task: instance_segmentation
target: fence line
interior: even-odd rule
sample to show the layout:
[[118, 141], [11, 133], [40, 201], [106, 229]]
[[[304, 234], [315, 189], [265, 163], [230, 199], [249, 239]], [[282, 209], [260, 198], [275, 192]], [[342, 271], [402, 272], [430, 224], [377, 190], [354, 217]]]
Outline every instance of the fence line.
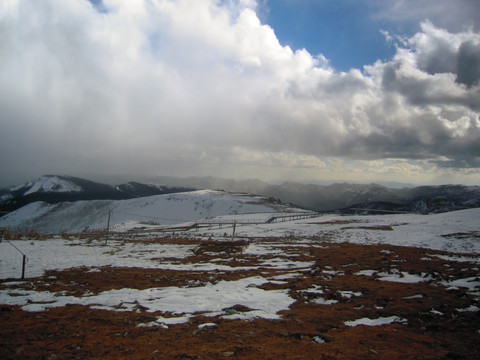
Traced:
[[[265, 219], [241, 219], [237, 218], [227, 219], [217, 219], [193, 221], [188, 224], [180, 226], [165, 225], [156, 227], [148, 228], [127, 230], [126, 232], [109, 232], [110, 235], [117, 234], [117, 235], [124, 234], [137, 235], [157, 232], [162, 233], [186, 232], [194, 230], [218, 228], [218, 229], [227, 228], [245, 225], [256, 225], [290, 221], [317, 217], [321, 214], [317, 212], [306, 212], [302, 213], [274, 214]], [[252, 213], [250, 214], [241, 214], [244, 215], [263, 214], [261, 213]]]

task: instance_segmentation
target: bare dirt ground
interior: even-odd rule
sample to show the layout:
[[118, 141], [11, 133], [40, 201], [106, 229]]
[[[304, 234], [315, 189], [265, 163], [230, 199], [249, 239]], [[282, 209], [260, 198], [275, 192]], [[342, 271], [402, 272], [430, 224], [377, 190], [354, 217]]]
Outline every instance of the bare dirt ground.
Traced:
[[[476, 264], [442, 259], [436, 256], [447, 253], [431, 250], [405, 247], [324, 243], [320, 240], [313, 246], [298, 246], [286, 239], [269, 239], [262, 242], [283, 245], [287, 256], [296, 261], [313, 261], [314, 265], [307, 271], [301, 271], [301, 276], [286, 278], [283, 282], [268, 282], [260, 287], [265, 290], [286, 289], [295, 301], [288, 310], [282, 311], [280, 320], [253, 319], [249, 320], [233, 320], [217, 317], [194, 316], [187, 323], [162, 327], [140, 327], [136, 325], [155, 321], [159, 315], [169, 318], [173, 314], [148, 312], [140, 306], [134, 311], [106, 311], [78, 305], [69, 305], [40, 312], [27, 312], [16, 306], [0, 305], [0, 359], [299, 359], [480, 359], [480, 311], [463, 311], [480, 303], [478, 295], [466, 288], [441, 285], [442, 281], [471, 278], [478, 279], [479, 270]], [[105, 267], [96, 272], [88, 272], [89, 268], [75, 268], [62, 271], [50, 271], [41, 277], [28, 279], [31, 288], [77, 296], [114, 289], [131, 288], [142, 289], [173, 286], [187, 287], [208, 282], [212, 283], [260, 275], [267, 278], [284, 274], [284, 270], [276, 268], [262, 268], [258, 258], [242, 252], [252, 240], [214, 241], [158, 239], [163, 242], [196, 245], [193, 255], [180, 261], [187, 263], [217, 261], [233, 266], [256, 266], [256, 270], [220, 271], [181, 271], [135, 268], [119, 268]], [[394, 268], [397, 274], [416, 274], [429, 280], [418, 282], [381, 281], [377, 275], [367, 276], [357, 273], [366, 269], [391, 274]], [[348, 321], [363, 318], [377, 319], [396, 316], [403, 321], [380, 326], [348, 326]], [[239, 313], [252, 310], [240, 305], [224, 310]], [[333, 304], [327, 305], [314, 301], [320, 298]], [[215, 323], [216, 326], [198, 327], [205, 323]], [[322, 289], [323, 295], [308, 289]], [[0, 289], [7, 287], [0, 281]]]

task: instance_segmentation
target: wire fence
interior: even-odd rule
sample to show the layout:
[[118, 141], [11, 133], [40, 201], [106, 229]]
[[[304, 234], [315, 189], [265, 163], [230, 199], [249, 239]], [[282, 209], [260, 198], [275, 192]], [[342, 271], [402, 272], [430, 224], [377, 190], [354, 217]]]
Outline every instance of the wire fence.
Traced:
[[[115, 211], [117, 213], [138, 218], [143, 218], [151, 220], [166, 220], [178, 223], [177, 224], [165, 225], [151, 225], [141, 226], [121, 231], [116, 231], [110, 228], [110, 219], [114, 211], [108, 209], [108, 220], [106, 220], [106, 228], [92, 231], [84, 231], [77, 235], [85, 236], [89, 238], [105, 239], [105, 245], [107, 245], [107, 239], [118, 240], [125, 239], [125, 237], [132, 239], [141, 239], [146, 237], [150, 237], [155, 234], [164, 235], [171, 235], [177, 233], [186, 233], [194, 231], [228, 228], [232, 228], [232, 239], [234, 239], [236, 227], [240, 226], [268, 224], [311, 218], [320, 216], [320, 213], [314, 212], [278, 213], [259, 213], [241, 214], [227, 218], [217, 218], [197, 220], [177, 219], [160, 216], [154, 216]], [[25, 279], [25, 273], [26, 265], [29, 261], [28, 256], [13, 243], [2, 232], [1, 241], [5, 241], [18, 251], [22, 256], [22, 264], [21, 279]], [[256, 218], [247, 218], [250, 216]]]
[[[128, 234], [130, 237], [141, 236], [146, 234], [159, 233], [182, 233], [194, 231], [230, 228], [234, 228], [237, 226], [269, 224], [317, 217], [321, 214], [317, 212], [301, 212], [276, 214], [268, 213], [257, 213], [241, 214], [224, 219], [220, 218], [194, 220], [169, 218], [167, 217], [151, 216], [115, 211], [119, 213], [140, 218], [174, 221], [177, 224], [164, 225], [147, 223], [143, 225], [122, 231], [117, 231], [107, 228], [106, 233], [112, 238]], [[257, 216], [254, 218], [244, 218], [247, 216]], [[102, 232], [90, 232], [90, 234], [97, 234]]]

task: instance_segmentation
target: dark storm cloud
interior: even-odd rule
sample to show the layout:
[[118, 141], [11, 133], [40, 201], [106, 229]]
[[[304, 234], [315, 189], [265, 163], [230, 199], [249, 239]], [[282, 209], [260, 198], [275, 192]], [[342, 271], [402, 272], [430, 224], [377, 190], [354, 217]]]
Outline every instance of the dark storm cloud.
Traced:
[[457, 77], [457, 82], [470, 86], [479, 85], [480, 75], [480, 42], [466, 41], [461, 44], [458, 51], [457, 58], [457, 67], [456, 71]]

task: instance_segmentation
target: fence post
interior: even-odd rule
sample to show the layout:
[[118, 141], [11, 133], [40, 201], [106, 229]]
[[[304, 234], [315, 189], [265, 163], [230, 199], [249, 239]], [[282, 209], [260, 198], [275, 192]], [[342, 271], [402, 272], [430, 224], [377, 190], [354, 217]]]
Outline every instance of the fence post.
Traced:
[[233, 224], [233, 231], [232, 236], [232, 240], [233, 242], [235, 237], [236, 223], [236, 219]]
[[25, 276], [25, 271], [26, 259], [26, 255], [23, 254], [22, 267], [22, 272], [21, 279], [23, 280]]

